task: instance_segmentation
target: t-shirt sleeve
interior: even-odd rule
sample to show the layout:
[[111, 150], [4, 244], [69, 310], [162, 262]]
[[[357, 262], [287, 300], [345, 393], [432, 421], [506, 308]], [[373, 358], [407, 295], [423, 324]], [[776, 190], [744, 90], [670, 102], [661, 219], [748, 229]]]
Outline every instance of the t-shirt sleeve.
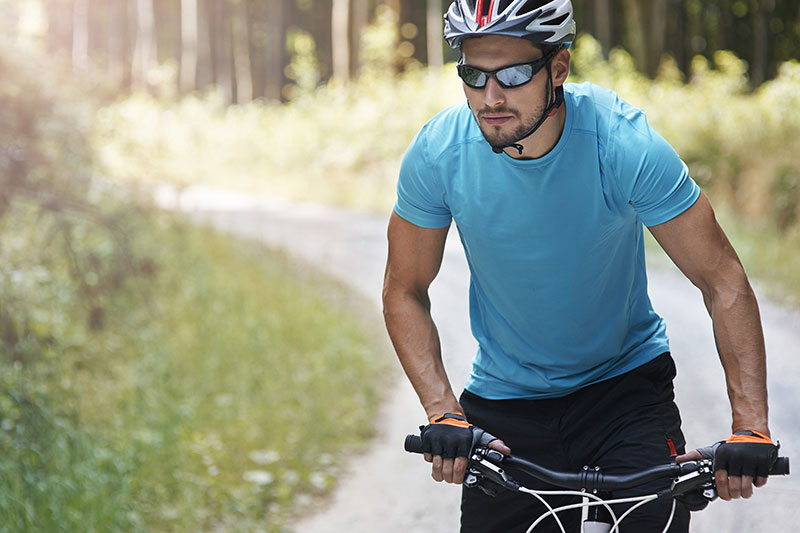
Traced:
[[623, 194], [646, 226], [654, 226], [670, 220], [692, 206], [699, 197], [700, 189], [688, 174], [688, 168], [668, 142], [650, 127], [643, 112], [623, 103], [624, 109], [623, 117], [617, 124], [617, 130], [613, 136], [613, 159]]
[[430, 161], [425, 145], [427, 129], [423, 129], [414, 139], [406, 152], [401, 165], [397, 187], [397, 199], [393, 209], [399, 216], [415, 225], [426, 228], [440, 228], [449, 226], [451, 222], [451, 214], [447, 204], [445, 190], [440, 176], [437, 170]]

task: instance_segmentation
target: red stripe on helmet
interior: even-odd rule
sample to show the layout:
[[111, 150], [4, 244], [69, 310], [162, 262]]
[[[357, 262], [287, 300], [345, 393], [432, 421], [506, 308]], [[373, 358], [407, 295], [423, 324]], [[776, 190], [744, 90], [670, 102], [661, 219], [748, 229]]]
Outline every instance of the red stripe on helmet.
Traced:
[[491, 0], [489, 6], [488, 13], [484, 21], [484, 24], [488, 23], [491, 21], [495, 3], [496, 0]]
[[483, 4], [484, 0], [477, 0], [476, 7], [476, 22], [478, 23], [478, 27], [482, 27], [491, 21], [495, 2], [495, 0], [490, 0], [487, 16], [483, 16]]
[[476, 21], [479, 27], [481, 27], [486, 23], [482, 14], [483, 10], [483, 0], [477, 0], [475, 9], [475, 13]]

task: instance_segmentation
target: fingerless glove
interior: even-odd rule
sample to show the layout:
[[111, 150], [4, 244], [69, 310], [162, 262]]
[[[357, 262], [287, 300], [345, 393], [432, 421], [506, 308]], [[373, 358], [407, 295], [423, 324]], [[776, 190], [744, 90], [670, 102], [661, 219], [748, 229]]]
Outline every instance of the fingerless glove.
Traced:
[[441, 456], [445, 458], [467, 457], [471, 451], [473, 436], [470, 425], [462, 414], [447, 413], [439, 417], [434, 417], [428, 425], [421, 427], [422, 448], [423, 452]]

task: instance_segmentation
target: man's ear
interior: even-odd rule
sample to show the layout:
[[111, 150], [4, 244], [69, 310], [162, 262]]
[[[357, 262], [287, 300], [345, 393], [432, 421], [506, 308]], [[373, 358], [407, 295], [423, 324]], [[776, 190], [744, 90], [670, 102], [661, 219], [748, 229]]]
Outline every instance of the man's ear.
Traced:
[[571, 56], [569, 51], [566, 49], [561, 49], [555, 56], [552, 61], [552, 65], [551, 69], [554, 87], [561, 86], [566, 80], [569, 73]]

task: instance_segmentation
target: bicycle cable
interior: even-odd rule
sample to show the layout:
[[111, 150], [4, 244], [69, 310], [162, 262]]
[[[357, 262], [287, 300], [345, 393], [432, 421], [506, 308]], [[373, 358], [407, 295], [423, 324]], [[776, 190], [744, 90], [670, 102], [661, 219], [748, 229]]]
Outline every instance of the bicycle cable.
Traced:
[[[568, 510], [603, 505], [609, 513], [613, 521], [612, 527], [609, 533], [619, 532], [619, 526], [628, 515], [643, 505], [658, 499], [658, 495], [654, 494], [635, 497], [610, 500], [605, 500], [593, 494], [575, 491], [538, 491], [520, 487], [520, 492], [524, 492], [537, 498], [547, 507], [548, 511], [540, 516], [529, 528], [526, 533], [531, 533], [536, 526], [549, 516], [553, 516], [562, 532], [565, 531], [563, 525], [558, 517], [557, 513]], [[565, 505], [554, 509], [543, 500], [542, 495], [557, 496], [563, 495], [594, 499], [596, 501]], [[618, 518], [609, 505], [622, 503], [636, 503]], [[671, 511], [662, 533], [667, 532], [673, 520], [677, 501], [673, 499]]]

